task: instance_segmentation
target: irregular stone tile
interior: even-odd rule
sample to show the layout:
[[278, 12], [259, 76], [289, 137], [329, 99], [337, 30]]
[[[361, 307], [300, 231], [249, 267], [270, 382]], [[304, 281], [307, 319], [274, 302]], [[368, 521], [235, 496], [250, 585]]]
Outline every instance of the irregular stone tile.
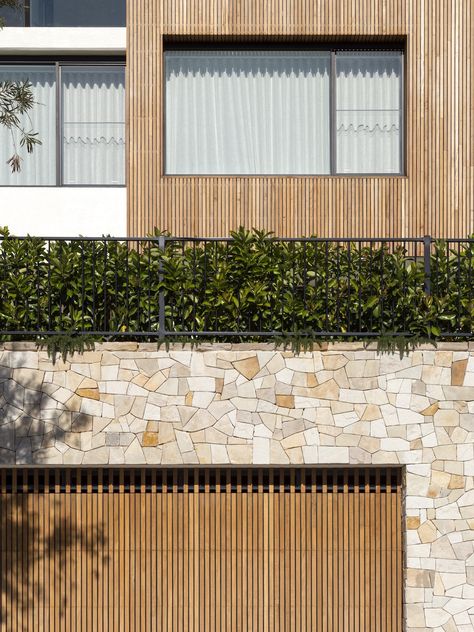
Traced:
[[194, 451], [194, 446], [193, 442], [189, 433], [176, 430], [175, 433], [177, 442], [179, 449], [182, 454], [186, 452]]
[[[203, 408], [208, 409], [213, 401], [215, 397], [215, 392], [193, 392], [191, 405], [198, 408]], [[250, 396], [243, 392], [239, 389], [236, 390], [240, 396]], [[255, 390], [253, 389], [250, 395], [255, 397]]]
[[19, 369], [15, 369], [11, 372], [7, 372], [12, 375], [11, 376], [14, 382], [26, 388], [37, 391], [41, 389], [43, 383], [44, 375], [44, 371], [37, 370], [31, 369], [21, 368]]
[[294, 408], [295, 406], [295, 399], [293, 395], [284, 395], [278, 394], [280, 395], [276, 395], [276, 405], [280, 407], [287, 408]]
[[342, 368], [349, 362], [346, 356], [342, 354], [335, 354], [330, 352], [327, 354], [323, 354], [322, 361], [323, 365], [326, 370], [334, 371]]
[[365, 409], [361, 418], [365, 421], [372, 421], [380, 419], [382, 415], [379, 406], [372, 404], [368, 404]]
[[434, 415], [434, 420], [435, 426], [445, 426], [454, 427], [459, 424], [459, 414], [456, 410], [450, 409], [445, 410], [438, 410]]
[[213, 415], [208, 411], [199, 409], [190, 419], [183, 427], [187, 432], [191, 432], [204, 429], [213, 425], [216, 421]]
[[37, 370], [39, 367], [39, 356], [38, 352], [34, 351], [16, 351], [8, 354], [8, 366], [13, 369], [30, 369]]
[[261, 368], [257, 356], [252, 356], [242, 360], [238, 360], [233, 363], [234, 368], [247, 379], [250, 380], [254, 378], [259, 372]]
[[150, 420], [154, 420], [159, 421], [161, 418], [161, 407], [153, 405], [154, 404], [148, 403], [145, 406], [144, 415], [145, 419]]
[[416, 530], [419, 528], [420, 524], [420, 518], [417, 514], [417, 516], [407, 516], [406, 521], [406, 528], [409, 530]]
[[303, 373], [314, 373], [317, 368], [314, 361], [313, 354], [310, 353], [306, 355], [310, 357], [305, 357], [305, 354], [301, 354], [296, 357], [290, 357], [285, 360], [285, 364], [287, 368], [293, 371]]
[[467, 401], [474, 401], [474, 386], [443, 386], [442, 389], [444, 394], [444, 398], [449, 401], [454, 401], [458, 400]]
[[80, 412], [83, 414], [95, 416], [101, 416], [102, 414], [103, 406], [101, 402], [96, 400], [87, 398], [83, 398], [81, 403], [81, 407]]
[[158, 446], [158, 434], [159, 433], [155, 432], [145, 431], [142, 436], [141, 445], [144, 447], [154, 447]]
[[162, 453], [162, 448], [143, 448], [143, 454], [145, 455], [145, 459], [148, 465], [157, 465], [161, 463]]
[[230, 462], [226, 447], [227, 446], [223, 445], [214, 444], [210, 446], [211, 450], [211, 457], [212, 463], [219, 464], [226, 464]]
[[125, 463], [130, 464], [142, 464], [146, 463], [146, 459], [142, 448], [139, 442], [138, 438], [135, 438], [125, 450], [124, 453]]
[[289, 459], [290, 464], [295, 465], [302, 464], [304, 463], [304, 459], [302, 449], [301, 447], [297, 447], [293, 448], [290, 448], [286, 450], [287, 455]]
[[451, 386], [463, 386], [467, 367], [468, 359], [464, 359], [453, 362], [451, 368]]
[[[15, 462], [16, 454], [14, 450], [9, 450], [5, 448], [1, 447], [0, 448], [0, 464], [5, 465], [10, 465], [15, 464]], [[35, 456], [35, 461], [36, 459], [36, 454]]]
[[319, 463], [327, 463], [340, 464], [347, 463], [349, 459], [349, 448], [345, 447], [331, 447], [321, 446], [318, 448], [319, 452]]

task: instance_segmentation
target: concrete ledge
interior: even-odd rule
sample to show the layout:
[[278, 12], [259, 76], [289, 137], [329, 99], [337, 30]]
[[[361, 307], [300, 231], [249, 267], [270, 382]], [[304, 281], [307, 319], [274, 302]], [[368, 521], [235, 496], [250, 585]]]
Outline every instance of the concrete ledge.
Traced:
[[[283, 347], [277, 347], [272, 343], [236, 343], [207, 342], [197, 345], [174, 343], [169, 344], [169, 351], [191, 351], [199, 353], [218, 350], [237, 351], [277, 351], [294, 355], [292, 351], [288, 349], [284, 351]], [[377, 351], [377, 343], [351, 342], [325, 342], [313, 345], [313, 352], [356, 351]], [[94, 351], [158, 351], [158, 344], [153, 342], [142, 343], [117, 341], [119, 342], [95, 342]], [[474, 342], [439, 342], [436, 346], [428, 344], [421, 345], [414, 351], [474, 351]], [[36, 351], [37, 347], [35, 342], [26, 341], [0, 342], [0, 350], [19, 351], [23, 350]], [[164, 344], [160, 346], [160, 351], [167, 351]]]

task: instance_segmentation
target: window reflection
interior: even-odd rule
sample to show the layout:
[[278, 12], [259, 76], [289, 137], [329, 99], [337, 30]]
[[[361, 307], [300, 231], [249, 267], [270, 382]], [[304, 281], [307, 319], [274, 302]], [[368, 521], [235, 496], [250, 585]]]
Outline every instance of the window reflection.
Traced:
[[20, 27], [25, 26], [25, 21], [24, 2], [19, 2], [17, 8], [10, 8], [4, 7], [0, 8], [0, 21], [4, 26], [11, 27]]
[[0, 19], [7, 27], [20, 27], [24, 26], [47, 27], [126, 27], [126, 0], [18, 0], [18, 8], [0, 7]]

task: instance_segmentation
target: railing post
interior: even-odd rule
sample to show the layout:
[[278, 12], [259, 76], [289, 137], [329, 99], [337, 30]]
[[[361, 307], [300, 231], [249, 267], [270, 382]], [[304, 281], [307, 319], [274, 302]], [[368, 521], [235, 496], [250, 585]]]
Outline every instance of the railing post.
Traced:
[[424, 257], [424, 276], [425, 274], [424, 283], [424, 290], [427, 296], [431, 296], [431, 249], [432, 239], [430, 235], [425, 235], [423, 239]]
[[[160, 284], [163, 282], [163, 264], [160, 258], [159, 269], [159, 281], [160, 285], [159, 296], [159, 339], [164, 340], [166, 336], [165, 307], [165, 300], [164, 291]], [[159, 248], [162, 254], [164, 254], [166, 245], [166, 237], [160, 234], [159, 239]]]

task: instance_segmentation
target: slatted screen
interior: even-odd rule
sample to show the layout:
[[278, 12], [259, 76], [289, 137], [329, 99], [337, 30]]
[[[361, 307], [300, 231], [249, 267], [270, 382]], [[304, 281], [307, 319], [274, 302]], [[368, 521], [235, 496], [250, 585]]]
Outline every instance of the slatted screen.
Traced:
[[201, 632], [227, 631], [280, 632], [402, 632], [401, 472], [397, 469], [284, 469], [44, 470], [2, 470], [0, 474], [1, 532], [1, 630], [7, 632], [134, 631]]
[[[465, 237], [474, 231], [474, 188], [472, 184], [474, 157], [474, 118], [472, 108], [474, 73], [472, 46], [474, 38], [474, 0], [128, 0], [127, 19], [128, 179], [128, 234], [141, 237], [157, 228], [182, 236], [226, 236], [241, 225], [273, 231], [278, 236], [297, 237], [315, 235], [322, 237], [418, 237], [428, 234], [438, 237]], [[405, 110], [406, 177], [173, 177], [164, 175], [165, 134], [163, 49], [168, 41], [178, 41], [192, 47], [203, 41], [248, 43], [254, 46], [258, 41], [323, 45], [329, 41], [352, 47], [356, 43], [395, 42], [406, 39]]]

